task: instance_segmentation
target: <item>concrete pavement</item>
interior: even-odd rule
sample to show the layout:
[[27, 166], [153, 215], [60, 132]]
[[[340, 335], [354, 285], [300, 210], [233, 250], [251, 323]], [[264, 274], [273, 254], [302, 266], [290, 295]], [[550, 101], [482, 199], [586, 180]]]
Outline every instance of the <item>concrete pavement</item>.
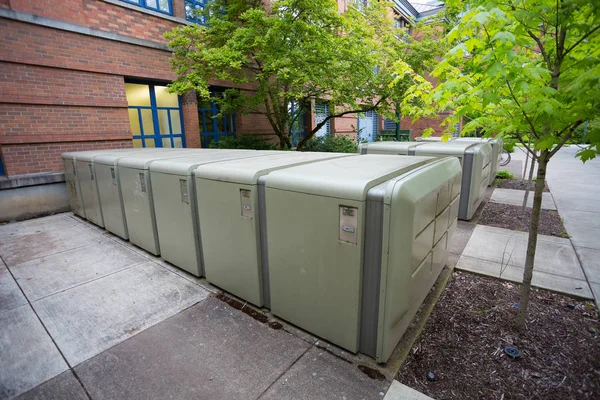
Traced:
[[[528, 233], [482, 225], [476, 225], [468, 242], [455, 268], [463, 270], [516, 282], [522, 282], [524, 268]], [[539, 235], [532, 283], [534, 286], [587, 299], [593, 298], [584, 274], [580, 266], [573, 248], [568, 239], [550, 236]]]
[[[518, 206], [522, 206], [525, 194], [525, 190], [506, 189], [500, 188], [495, 188], [491, 197], [490, 198], [490, 202], [506, 204]], [[551, 210], [555, 210], [557, 209], [553, 199], [551, 193], [545, 192], [542, 197], [542, 209]], [[531, 208], [533, 205], [533, 192], [531, 191], [528, 196], [527, 207]]]
[[559, 214], [563, 219], [563, 223], [573, 245], [596, 300], [596, 305], [600, 304], [600, 158], [583, 163], [574, 156], [580, 147], [572, 145], [559, 151], [550, 161], [547, 172], [547, 181], [557, 206]]
[[[43, 399], [185, 398], [236, 399], [382, 399], [396, 371], [387, 370], [364, 356], [349, 354], [287, 324], [269, 324], [257, 320], [214, 297], [215, 288], [202, 279], [196, 278], [112, 235], [68, 213], [0, 226], [0, 398]], [[382, 373], [373, 378], [362, 371], [371, 369]]]

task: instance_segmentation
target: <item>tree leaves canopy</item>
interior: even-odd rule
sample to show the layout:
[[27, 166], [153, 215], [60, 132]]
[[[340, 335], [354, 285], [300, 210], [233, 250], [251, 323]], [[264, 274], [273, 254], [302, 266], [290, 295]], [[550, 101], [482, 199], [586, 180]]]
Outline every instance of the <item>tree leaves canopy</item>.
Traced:
[[[424, 39], [417, 41], [411, 40], [406, 30], [394, 27], [389, 2], [372, 2], [362, 11], [350, 6], [341, 13], [335, 0], [274, 0], [267, 7], [259, 0], [215, 0], [205, 8], [208, 26], [195, 25], [179, 27], [167, 34], [173, 49], [172, 66], [178, 77], [170, 87], [181, 94], [194, 89], [203, 97], [209, 97], [209, 82], [216, 80], [233, 83], [238, 89], [228, 89], [224, 98], [216, 99], [223, 113], [257, 113], [265, 115], [279, 140], [282, 148], [290, 147], [290, 132], [292, 124], [317, 100], [328, 101], [331, 113], [330, 118], [348, 113], [374, 110], [394, 118], [395, 106], [409, 87], [417, 81], [422, 73], [432, 67], [442, 45], [430, 36], [431, 29], [425, 28]], [[327, 121], [322, 121], [304, 139], [308, 139]]]
[[[525, 145], [531, 140], [533, 149], [540, 151], [547, 150], [550, 157], [572, 136], [575, 129], [587, 120], [593, 120], [600, 115], [600, 2], [596, 0], [587, 1], [569, 0], [516, 0], [494, 1], [481, 0], [462, 3], [468, 7], [456, 25], [444, 38], [450, 49], [434, 70], [434, 75], [440, 79], [440, 83], [433, 92], [422, 99], [439, 110], [453, 110], [454, 114], [446, 123], [452, 127], [461, 116], [465, 116], [464, 134], [481, 128], [489, 135], [496, 134], [515, 137]], [[589, 148], [580, 150], [578, 156], [584, 161], [595, 156], [599, 149], [600, 135], [592, 130]], [[450, 5], [456, 9], [458, 1], [449, 1]]]

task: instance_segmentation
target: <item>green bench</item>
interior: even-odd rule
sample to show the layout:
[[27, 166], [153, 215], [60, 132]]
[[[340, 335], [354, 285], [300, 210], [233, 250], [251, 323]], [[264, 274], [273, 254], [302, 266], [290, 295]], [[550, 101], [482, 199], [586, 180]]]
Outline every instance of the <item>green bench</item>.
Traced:
[[411, 130], [381, 130], [378, 135], [377, 138], [378, 141], [411, 141]]

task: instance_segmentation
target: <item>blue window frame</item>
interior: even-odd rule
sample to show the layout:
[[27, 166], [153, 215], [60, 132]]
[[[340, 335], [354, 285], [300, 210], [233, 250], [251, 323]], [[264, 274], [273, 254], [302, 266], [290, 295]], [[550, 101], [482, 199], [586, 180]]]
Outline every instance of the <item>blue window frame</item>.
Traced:
[[204, 10], [209, 0], [185, 0], [185, 14], [186, 20], [197, 23], [201, 25], [206, 25], [206, 17], [203, 15], [199, 15], [195, 12], [196, 10], [200, 11]]
[[131, 130], [133, 137], [133, 147], [185, 147], [185, 140], [182, 108], [180, 96], [168, 92], [168, 88], [164, 85], [131, 82], [125, 84]]
[[291, 136], [291, 143], [292, 147], [296, 147], [301, 140], [305, 137], [306, 133], [306, 113], [300, 110], [300, 106], [296, 100], [291, 100], [288, 105], [288, 109], [289, 115], [293, 116], [297, 114], [296, 118], [293, 121], [292, 126], [290, 130]]
[[2, 157], [0, 153], [0, 176], [4, 176], [5, 175], [5, 171], [3, 165]]
[[[204, 99], [199, 96], [197, 97], [200, 135], [201, 143], [201, 147], [206, 148], [212, 143], [218, 143], [219, 139], [224, 136], [235, 136], [236, 129], [235, 124], [235, 115], [229, 114], [217, 117], [220, 112], [219, 106], [215, 101]], [[217, 88], [211, 88], [211, 97], [216, 97], [223, 96], [223, 89]]]
[[[317, 125], [327, 118], [330, 114], [329, 105], [325, 102], [316, 102], [315, 107], [315, 126]], [[324, 137], [330, 134], [330, 125], [331, 119], [329, 119], [315, 134], [316, 137]]]
[[378, 114], [372, 110], [359, 114], [357, 121], [358, 125], [358, 132], [357, 137], [359, 142], [372, 142], [376, 140], [378, 133]]
[[162, 13], [169, 15], [173, 15], [172, 0], [122, 0], [122, 1], [140, 6], [144, 8]]

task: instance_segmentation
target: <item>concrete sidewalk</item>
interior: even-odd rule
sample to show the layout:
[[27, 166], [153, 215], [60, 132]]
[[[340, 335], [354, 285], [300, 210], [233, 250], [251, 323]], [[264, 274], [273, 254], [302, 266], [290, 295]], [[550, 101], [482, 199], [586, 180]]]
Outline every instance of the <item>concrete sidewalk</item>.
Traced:
[[600, 158], [583, 163], [574, 156], [580, 149], [577, 145], [561, 149], [551, 160], [547, 172], [547, 181], [557, 206], [559, 214], [563, 219], [566, 230], [570, 237], [586, 277], [594, 294], [597, 306], [600, 302]]
[[[500, 188], [495, 188], [491, 197], [490, 198], [490, 202], [513, 205], [516, 206], [522, 206], [525, 194], [525, 190], [506, 189]], [[551, 193], [545, 192], [542, 197], [542, 209], [551, 210], [555, 210], [557, 209]], [[533, 206], [533, 191], [530, 191], [528, 196], [527, 207], [532, 208]]]
[[[0, 398], [114, 399], [185, 398], [230, 399], [382, 399], [396, 371], [387, 370], [366, 357], [351, 355], [287, 324], [271, 324], [259, 321], [213, 296], [216, 289], [205, 281], [191, 276], [108, 233], [69, 214], [54, 216], [0, 226]], [[377, 370], [384, 374], [373, 380], [364, 371]]]

